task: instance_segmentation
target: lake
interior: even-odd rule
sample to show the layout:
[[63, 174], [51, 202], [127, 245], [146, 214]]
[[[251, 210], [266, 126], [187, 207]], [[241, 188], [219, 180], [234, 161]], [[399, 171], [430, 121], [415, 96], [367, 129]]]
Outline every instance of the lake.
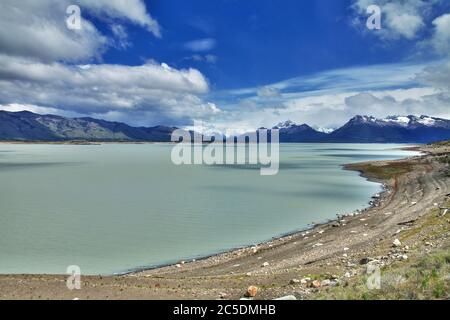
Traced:
[[170, 158], [172, 145], [163, 144], [43, 145], [0, 144], [0, 274], [37, 273], [65, 274], [68, 265], [79, 265], [83, 274], [112, 274], [186, 260], [264, 241], [276, 236], [303, 229], [313, 222], [321, 222], [335, 217], [337, 213], [346, 213], [367, 207], [371, 196], [381, 190], [381, 186], [361, 178], [358, 173], [341, 169], [342, 164], [369, 160], [396, 159], [417, 154], [412, 152], [399, 150], [400, 145], [368, 144], [282, 144], [280, 148], [280, 169], [278, 175], [261, 177], [259, 169], [253, 166], [241, 166], [174, 165]]

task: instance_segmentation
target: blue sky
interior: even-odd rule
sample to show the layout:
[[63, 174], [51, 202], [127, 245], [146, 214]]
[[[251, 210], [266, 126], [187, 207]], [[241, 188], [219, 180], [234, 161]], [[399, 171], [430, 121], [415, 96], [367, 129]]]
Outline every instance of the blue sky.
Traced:
[[[104, 62], [135, 65], [141, 64], [143, 59], [152, 58], [178, 68], [196, 67], [208, 77], [214, 89], [231, 89], [268, 84], [291, 78], [327, 70], [363, 65], [401, 62], [409, 58], [415, 49], [415, 41], [397, 41], [387, 45], [376, 36], [368, 34], [364, 36], [352, 24], [352, 1], [342, 0], [338, 1], [322, 0], [286, 1], [281, 2], [254, 0], [239, 1], [227, 0], [210, 1], [200, 0], [187, 1], [179, 0], [165, 0], [163, 1], [146, 1], [148, 8], [162, 25], [162, 38], [158, 39], [150, 36], [143, 28], [129, 26], [130, 41], [134, 45], [128, 50], [110, 50], [104, 56]], [[196, 49], [186, 47], [186, 43], [204, 40], [212, 45]], [[192, 56], [214, 55], [217, 59], [212, 64], [205, 61], [195, 61]]]
[[[4, 0], [0, 7], [0, 89], [6, 93], [0, 99], [0, 108], [13, 111], [25, 109], [37, 112], [76, 116], [87, 115], [139, 125], [153, 125], [160, 124], [188, 126], [195, 120], [203, 120], [214, 130], [242, 131], [261, 126], [270, 126], [287, 119], [320, 127], [335, 127], [344, 123], [351, 116], [362, 113], [381, 117], [393, 114], [426, 114], [450, 118], [449, 78], [450, 24], [450, 5], [448, 1], [328, 0], [280, 1], [256, 0], [197, 0], [65, 1], [45, 0], [38, 2]], [[76, 3], [81, 9], [82, 30], [69, 30], [65, 23], [66, 7]], [[366, 26], [367, 8], [372, 3], [381, 8], [381, 30], [369, 30]]]

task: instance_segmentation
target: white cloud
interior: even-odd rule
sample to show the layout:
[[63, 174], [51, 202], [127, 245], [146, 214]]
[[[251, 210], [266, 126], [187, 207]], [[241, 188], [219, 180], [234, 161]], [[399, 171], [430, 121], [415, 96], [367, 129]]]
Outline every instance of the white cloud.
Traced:
[[419, 73], [416, 76], [417, 81], [429, 86], [440, 89], [444, 91], [450, 91], [450, 60], [445, 62], [438, 65], [429, 66], [425, 68]]
[[216, 55], [210, 54], [202, 55], [198, 54], [194, 54], [194, 55], [187, 57], [183, 58], [183, 60], [191, 60], [197, 62], [205, 62], [210, 64], [214, 64], [218, 61], [218, 57]]
[[189, 50], [192, 51], [197, 52], [208, 51], [214, 48], [216, 44], [216, 43], [215, 39], [209, 38], [204, 38], [206, 39], [201, 39], [192, 41], [185, 43], [184, 47]]
[[279, 97], [280, 95], [279, 91], [275, 88], [270, 86], [265, 86], [261, 88], [257, 91], [257, 93], [258, 97], [270, 99], [271, 98]]
[[85, 8], [92, 13], [97, 15], [99, 17], [106, 15], [112, 18], [122, 19], [128, 21], [146, 28], [149, 32], [153, 33], [157, 37], [161, 37], [161, 29], [158, 23], [148, 12], [144, 1], [140, 0], [78, 0], [81, 9]]
[[75, 112], [62, 110], [54, 108], [45, 107], [28, 104], [24, 104], [10, 103], [12, 104], [1, 105], [0, 103], [0, 110], [8, 111], [10, 112], [29, 111], [34, 113], [43, 114], [47, 114], [58, 115], [68, 117], [79, 117], [84, 115]]
[[263, 88], [272, 88], [278, 93], [268, 100], [260, 87], [227, 91], [216, 95], [222, 108], [228, 111], [222, 114], [220, 119], [216, 119], [216, 128], [234, 128], [238, 133], [263, 126], [270, 127], [289, 118], [297, 123], [307, 123], [313, 126], [329, 128], [335, 128], [342, 125], [352, 117], [358, 114], [365, 115], [371, 115], [382, 118], [391, 115], [423, 114], [446, 118], [450, 118], [450, 63], [445, 64], [441, 62], [426, 64], [395, 64], [377, 65], [354, 68], [331, 70], [306, 77], [293, 78], [269, 85]]
[[63, 110], [70, 110], [81, 114], [106, 113], [111, 111], [135, 113], [151, 113], [154, 119], [148, 119], [148, 121], [166, 120], [170, 119], [174, 122], [201, 116], [206, 117], [216, 114], [220, 112], [216, 105], [203, 100], [200, 96], [208, 92], [208, 82], [198, 70], [192, 69], [177, 70], [163, 64], [148, 63], [140, 66], [104, 65], [92, 65], [70, 66], [59, 63], [46, 64], [22, 58], [14, 58], [0, 55], [0, 102], [4, 105], [14, 103], [48, 107]]
[[112, 33], [113, 33], [115, 37], [116, 47], [120, 48], [125, 49], [130, 46], [131, 46], [131, 44], [128, 39], [128, 34], [125, 27], [123, 25], [119, 24], [113, 24], [110, 26]]
[[426, 25], [426, 19], [429, 16], [433, 6], [439, 2], [439, 0], [399, 0], [395, 1], [385, 0], [355, 0], [353, 7], [357, 14], [355, 25], [366, 27], [365, 26], [365, 22], [368, 17], [368, 15], [366, 11], [369, 6], [374, 4], [379, 6], [381, 8], [382, 18], [382, 29], [372, 33], [379, 35], [382, 38], [387, 40], [403, 38], [411, 40], [417, 37], [420, 31], [422, 31]]
[[435, 28], [433, 37], [431, 41], [436, 51], [443, 54], [450, 55], [450, 13], [441, 16], [432, 21]]
[[359, 91], [305, 96], [290, 99], [286, 97], [282, 107], [250, 108], [231, 110], [221, 115], [220, 119], [215, 119], [213, 127], [215, 131], [226, 130], [230, 133], [242, 133], [260, 127], [271, 127], [277, 123], [289, 119], [299, 124], [306, 123], [314, 127], [329, 128], [336, 128], [342, 125], [355, 115], [371, 115], [382, 118], [392, 115], [420, 115], [424, 114], [446, 118], [450, 118], [450, 94], [431, 88], [413, 88], [405, 89], [359, 92]]
[[425, 24], [420, 16], [405, 13], [405, 14], [392, 15], [388, 15], [387, 25], [396, 32], [393, 34], [397, 34], [406, 38], [411, 39], [415, 38], [418, 31], [423, 28]]
[[43, 61], [66, 61], [70, 62], [85, 61], [94, 58], [99, 59], [110, 42], [90, 21], [85, 19], [88, 14], [111, 20], [117, 19], [140, 25], [146, 28], [156, 36], [160, 35], [158, 23], [146, 12], [145, 4], [139, 0], [126, 1], [118, 0], [107, 0], [95, 1], [81, 0], [77, 1], [81, 8], [82, 26], [81, 30], [69, 30], [66, 26], [66, 8], [74, 2], [67, 0], [42, 0], [38, 1], [30, 0], [2, 0], [0, 15], [0, 52], [8, 55], [34, 58]]

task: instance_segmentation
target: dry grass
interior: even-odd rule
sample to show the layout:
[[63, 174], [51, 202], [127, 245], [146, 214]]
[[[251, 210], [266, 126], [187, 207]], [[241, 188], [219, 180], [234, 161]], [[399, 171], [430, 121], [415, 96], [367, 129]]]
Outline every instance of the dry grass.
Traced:
[[[420, 243], [408, 253], [408, 261], [397, 261], [381, 269], [381, 289], [375, 290], [369, 290], [366, 284], [368, 275], [360, 275], [337, 287], [324, 289], [317, 293], [313, 298], [318, 299], [357, 299], [380, 300], [398, 300], [446, 299], [450, 299], [450, 224], [447, 219], [439, 214], [439, 210], [434, 209], [418, 221], [415, 227], [405, 232], [401, 238], [403, 243], [414, 239]], [[440, 243], [437, 247], [426, 246], [424, 241], [431, 241], [435, 244]], [[450, 202], [445, 205], [449, 206]]]
[[399, 175], [412, 171], [414, 167], [410, 163], [406, 162], [394, 162], [389, 164], [383, 165], [375, 165], [368, 163], [349, 165], [346, 167], [349, 169], [357, 170], [364, 173], [364, 177], [365, 176], [372, 178], [387, 180], [394, 178]]

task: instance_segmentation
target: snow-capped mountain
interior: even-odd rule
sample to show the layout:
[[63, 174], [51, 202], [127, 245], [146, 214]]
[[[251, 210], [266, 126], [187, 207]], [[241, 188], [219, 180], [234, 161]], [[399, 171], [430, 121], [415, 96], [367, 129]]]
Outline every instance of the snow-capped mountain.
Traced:
[[278, 124], [274, 128], [280, 129], [280, 142], [338, 142], [347, 143], [351, 142], [358, 143], [426, 143], [430, 142], [450, 139], [450, 120], [432, 117], [423, 115], [418, 117], [413, 115], [405, 116], [391, 116], [381, 119], [370, 116], [364, 116], [358, 115], [351, 119], [343, 126], [331, 132], [325, 132], [314, 129], [306, 124], [298, 125], [289, 120]]
[[279, 129], [280, 139], [281, 142], [319, 142], [327, 136], [327, 134], [323, 132], [320, 132], [305, 124], [299, 125], [295, 124], [293, 121], [289, 120], [288, 121], [282, 122], [276, 125], [273, 129]]
[[450, 124], [449, 120], [422, 115], [419, 117], [410, 115], [408, 116], [393, 116], [383, 119], [383, 121], [394, 123], [406, 127], [413, 127], [422, 126], [440, 128], [450, 128], [449, 124]]
[[450, 121], [445, 119], [431, 117], [423, 115], [419, 117], [410, 115], [408, 116], [391, 116], [383, 119], [379, 119], [369, 116], [357, 116], [353, 118], [343, 126], [328, 135], [326, 140], [332, 142], [378, 142], [383, 143], [387, 142], [396, 143], [425, 143], [435, 141], [450, 139]]
[[296, 123], [290, 120], [286, 120], [288, 121], [281, 122], [277, 124], [277, 125], [272, 128], [276, 129], [281, 129], [288, 128], [294, 126], [296, 126]]
[[[52, 115], [41, 115], [25, 111], [19, 112], [12, 112], [0, 111], [0, 140], [31, 141], [58, 141], [77, 140], [100, 141], [154, 141], [161, 142], [170, 141], [171, 133], [177, 128], [160, 126], [152, 127], [133, 127], [123, 123], [89, 118], [69, 118]], [[272, 128], [279, 129], [280, 137], [280, 142], [327, 142], [358, 143], [426, 143], [445, 140], [450, 140], [450, 120], [426, 116], [411, 116], [391, 116], [383, 119], [367, 116], [356, 116], [349, 120], [346, 124], [330, 133], [317, 130], [306, 124], [299, 125], [290, 120], [280, 123]]]

